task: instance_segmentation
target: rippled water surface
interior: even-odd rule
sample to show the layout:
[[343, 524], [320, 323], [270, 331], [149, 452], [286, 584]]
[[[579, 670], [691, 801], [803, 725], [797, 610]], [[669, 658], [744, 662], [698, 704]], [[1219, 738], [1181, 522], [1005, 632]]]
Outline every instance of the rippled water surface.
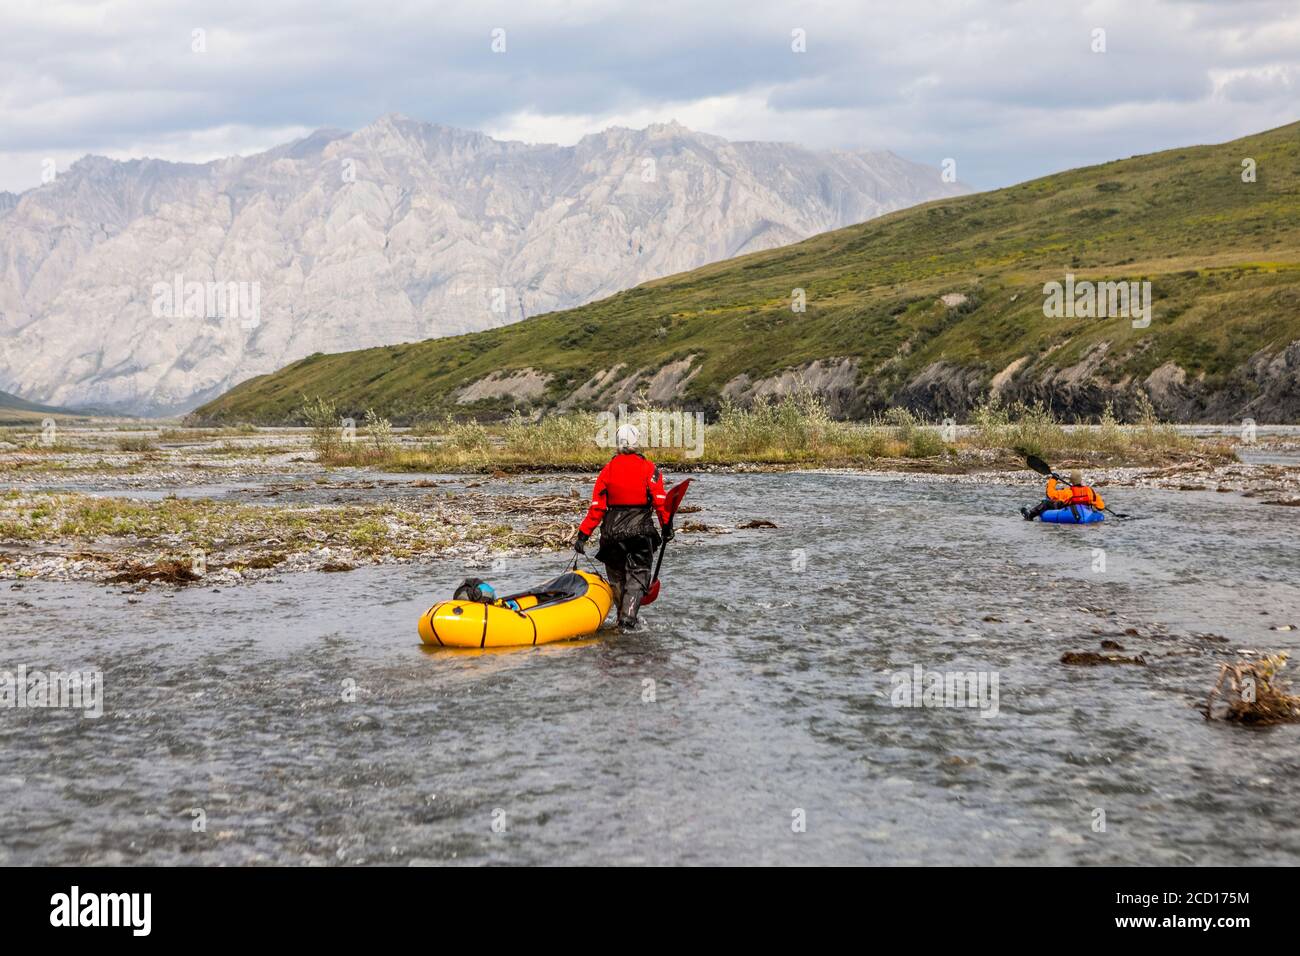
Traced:
[[[669, 551], [663, 597], [644, 612], [645, 630], [573, 644], [490, 653], [425, 650], [416, 636], [416, 617], [471, 570], [444, 563], [365, 568], [350, 573], [287, 576], [233, 589], [132, 592], [86, 584], [25, 583], [0, 590], [0, 668], [102, 669], [107, 687], [101, 720], [53, 710], [0, 710], [0, 863], [888, 863], [1295, 864], [1300, 862], [1300, 726], [1253, 730], [1205, 721], [1196, 708], [1235, 649], [1294, 650], [1298, 634], [1269, 627], [1300, 622], [1300, 509], [1265, 506], [1234, 494], [1114, 490], [1112, 506], [1149, 519], [1078, 528], [1024, 523], [1014, 509], [1035, 499], [1034, 487], [973, 489], [933, 479], [804, 474], [697, 477], [688, 501], [704, 508], [689, 517], [732, 532], [682, 534]], [[999, 712], [891, 706], [891, 675], [919, 664], [928, 669], [995, 673]], [[1146, 656], [1147, 666], [1067, 667], [1058, 660], [1065, 650], [1096, 650], [1105, 638]], [[561, 570], [562, 555], [473, 571], [513, 590]], [[554, 491], [550, 484], [493, 481], [480, 491]], [[774, 520], [778, 529], [733, 530], [752, 517]], [[349, 492], [349, 500], [396, 493], [382, 489]], [[206, 814], [206, 831], [194, 832], [194, 808]]]

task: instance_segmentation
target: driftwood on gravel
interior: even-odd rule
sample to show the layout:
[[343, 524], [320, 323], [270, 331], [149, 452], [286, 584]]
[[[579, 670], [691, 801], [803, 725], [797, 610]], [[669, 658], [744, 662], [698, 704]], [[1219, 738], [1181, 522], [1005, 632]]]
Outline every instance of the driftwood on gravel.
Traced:
[[176, 560], [164, 560], [148, 564], [134, 563], [107, 579], [107, 583], [157, 583], [188, 584], [202, 581], [202, 576], [194, 570], [192, 564]]
[[574, 497], [563, 495], [508, 495], [473, 493], [452, 493], [448, 498], [457, 508], [466, 509], [476, 513], [491, 514], [531, 514], [580, 516], [585, 510], [585, 502], [575, 501]]
[[512, 531], [508, 536], [508, 544], [513, 547], [537, 547], [555, 549], [571, 547], [576, 539], [576, 527], [572, 521], [544, 521], [532, 524], [525, 530]]

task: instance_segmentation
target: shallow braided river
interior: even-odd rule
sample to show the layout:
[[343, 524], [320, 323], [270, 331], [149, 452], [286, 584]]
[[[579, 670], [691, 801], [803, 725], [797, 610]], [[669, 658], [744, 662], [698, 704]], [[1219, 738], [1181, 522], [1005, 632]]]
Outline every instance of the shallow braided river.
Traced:
[[[85, 583], [5, 582], [0, 590], [0, 669], [97, 670], [104, 674], [102, 718], [66, 709], [0, 709], [0, 863], [298, 864], [553, 863], [759, 863], [1300, 864], [1300, 726], [1247, 730], [1200, 714], [1221, 662], [1243, 660], [1240, 651], [1295, 651], [1300, 632], [1271, 629], [1300, 623], [1300, 510], [1214, 492], [1107, 489], [1112, 508], [1148, 518], [1076, 528], [1023, 523], [1015, 509], [1037, 499], [1038, 486], [971, 488], [928, 477], [811, 474], [697, 476], [687, 502], [703, 509], [687, 517], [730, 533], [683, 532], [669, 549], [662, 598], [643, 612], [644, 630], [564, 645], [485, 653], [424, 649], [415, 633], [418, 615], [471, 573], [514, 591], [560, 572], [564, 555], [502, 560], [489, 570], [432, 562], [276, 577], [239, 587], [131, 590]], [[997, 682], [996, 708], [895, 706], [894, 678], [922, 671], [982, 673]], [[1147, 664], [1084, 667], [1061, 664], [1064, 651], [1098, 651], [1108, 639]], [[513, 494], [567, 492], [569, 481], [491, 482], [481, 490]], [[776, 529], [737, 530], [754, 517], [775, 521]]]

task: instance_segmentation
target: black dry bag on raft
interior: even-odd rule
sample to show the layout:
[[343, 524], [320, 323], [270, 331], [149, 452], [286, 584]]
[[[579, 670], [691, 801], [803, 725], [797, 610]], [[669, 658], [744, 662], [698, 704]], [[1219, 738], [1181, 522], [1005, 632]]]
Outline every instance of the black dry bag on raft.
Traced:
[[453, 600], [471, 601], [488, 604], [492, 603], [495, 597], [495, 592], [491, 585], [481, 579], [475, 578], [467, 578], [459, 585], [454, 593]]

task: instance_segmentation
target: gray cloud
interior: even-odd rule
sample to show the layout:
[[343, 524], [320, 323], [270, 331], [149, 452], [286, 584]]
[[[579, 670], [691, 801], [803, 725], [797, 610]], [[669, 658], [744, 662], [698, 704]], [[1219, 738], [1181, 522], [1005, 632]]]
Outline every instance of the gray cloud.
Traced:
[[[962, 179], [980, 187], [996, 186], [1067, 167], [1185, 143], [1222, 140], [1295, 120], [1300, 68], [1300, 3], [1278, 0], [1211, 3], [1182, 0], [1093, 0], [1079, 5], [1042, 0], [959, 0], [851, 4], [610, 0], [436, 3], [286, 2], [161, 3], [127, 0], [94, 5], [50, 1], [0, 9], [0, 188], [22, 189], [39, 182], [41, 159], [53, 156], [61, 167], [85, 152], [197, 160], [266, 148], [315, 127], [357, 128], [388, 112], [507, 135], [564, 141], [611, 124], [673, 119], [724, 136], [798, 141], [818, 147], [889, 148], [923, 161], [957, 158]], [[807, 53], [791, 52], [791, 30], [806, 30]], [[506, 29], [506, 53], [491, 52], [491, 30]], [[1106, 53], [1092, 52], [1093, 29], [1106, 30]], [[206, 30], [206, 53], [191, 51], [193, 30]]]

